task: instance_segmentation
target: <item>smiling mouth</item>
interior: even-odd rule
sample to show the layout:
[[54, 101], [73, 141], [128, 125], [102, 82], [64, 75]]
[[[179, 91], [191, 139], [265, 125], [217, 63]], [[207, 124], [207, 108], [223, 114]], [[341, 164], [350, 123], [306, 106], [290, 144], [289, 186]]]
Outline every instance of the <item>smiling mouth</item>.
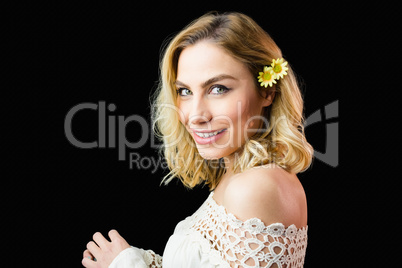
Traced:
[[198, 137], [205, 138], [209, 138], [217, 135], [222, 132], [226, 130], [227, 129], [223, 129], [218, 131], [212, 132], [198, 132], [194, 131], [194, 132]]

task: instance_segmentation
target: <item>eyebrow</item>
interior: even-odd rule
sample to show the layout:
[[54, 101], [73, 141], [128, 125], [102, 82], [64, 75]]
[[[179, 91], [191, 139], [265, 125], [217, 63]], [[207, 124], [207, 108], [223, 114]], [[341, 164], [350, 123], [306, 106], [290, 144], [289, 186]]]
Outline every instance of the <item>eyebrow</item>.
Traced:
[[[237, 80], [236, 78], [227, 74], [221, 74], [219, 75], [218, 75], [209, 79], [202, 83], [202, 88], [204, 88], [211, 84], [212, 84], [225, 79], [230, 79]], [[181, 86], [187, 87], [190, 88], [186, 84], [178, 80], [176, 80], [175, 83], [176, 85]]]

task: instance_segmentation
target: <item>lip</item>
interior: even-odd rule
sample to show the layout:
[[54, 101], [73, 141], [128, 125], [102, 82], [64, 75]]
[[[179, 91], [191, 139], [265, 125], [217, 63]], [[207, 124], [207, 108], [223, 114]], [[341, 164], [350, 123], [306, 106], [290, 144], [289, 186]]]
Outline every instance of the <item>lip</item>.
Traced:
[[[196, 129], [191, 129], [192, 133], [192, 135], [196, 143], [201, 145], [210, 144], [215, 142], [224, 135], [227, 130], [226, 128], [222, 129], [214, 130]], [[195, 132], [204, 133], [211, 133], [216, 132], [218, 131], [222, 131], [216, 135], [209, 137], [204, 138], [197, 135]]]

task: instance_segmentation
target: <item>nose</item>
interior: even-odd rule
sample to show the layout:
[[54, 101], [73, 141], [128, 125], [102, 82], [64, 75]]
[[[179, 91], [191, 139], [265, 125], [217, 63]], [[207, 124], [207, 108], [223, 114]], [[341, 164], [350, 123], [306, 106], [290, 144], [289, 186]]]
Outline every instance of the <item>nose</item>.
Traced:
[[212, 117], [212, 114], [209, 108], [209, 104], [207, 100], [203, 97], [195, 99], [194, 98], [188, 120], [190, 126], [193, 127], [201, 126], [211, 121]]

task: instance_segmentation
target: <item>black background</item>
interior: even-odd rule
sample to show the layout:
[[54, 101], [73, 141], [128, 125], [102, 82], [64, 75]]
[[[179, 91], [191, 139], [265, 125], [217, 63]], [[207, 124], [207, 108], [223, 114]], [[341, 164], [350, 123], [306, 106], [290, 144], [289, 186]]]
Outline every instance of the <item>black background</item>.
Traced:
[[[21, 4], [5, 11], [9, 16], [3, 26], [5, 48], [3, 62], [7, 68], [4, 76], [10, 83], [3, 98], [3, 123], [4, 147], [8, 162], [3, 161], [5, 178], [2, 193], [6, 213], [3, 221], [15, 228], [4, 233], [14, 242], [10, 252], [18, 255], [13, 260], [18, 268], [24, 260], [43, 267], [80, 267], [83, 250], [95, 231], [105, 234], [114, 227], [133, 245], [161, 253], [177, 222], [194, 212], [209, 194], [206, 186], [187, 191], [176, 180], [167, 186], [160, 186], [160, 181], [167, 171], [129, 168], [128, 153], [137, 153], [149, 159], [159, 160], [158, 152], [149, 142], [140, 149], [127, 149], [125, 161], [119, 161], [117, 148], [80, 149], [70, 144], [64, 133], [65, 116], [71, 108], [80, 103], [113, 103], [118, 108], [106, 116], [122, 116], [141, 115], [150, 123], [150, 94], [155, 88], [158, 78], [158, 66], [162, 43], [193, 20], [210, 10], [243, 12], [258, 22], [275, 40], [301, 80], [305, 101], [305, 116], [309, 115], [334, 101], [339, 101], [339, 117], [306, 127], [307, 138], [317, 151], [325, 152], [326, 123], [339, 123], [339, 165], [333, 168], [316, 158], [310, 170], [298, 175], [306, 191], [309, 208], [309, 237], [305, 267], [352, 267], [356, 265], [392, 262], [392, 250], [382, 251], [377, 242], [392, 233], [390, 218], [396, 211], [389, 213], [385, 210], [396, 205], [389, 169], [397, 166], [390, 154], [397, 146], [387, 132], [395, 126], [387, 115], [394, 114], [398, 107], [389, 105], [393, 97], [383, 93], [394, 89], [389, 80], [388, 62], [394, 61], [395, 37], [398, 25], [393, 14], [395, 8], [385, 3], [376, 6], [324, 1], [319, 5], [268, 1], [208, 5], [202, 2], [109, 3], [105, 1], [49, 4], [40, 3]], [[89, 142], [97, 139], [98, 120], [96, 111], [81, 111], [73, 120], [73, 133], [78, 139]], [[137, 124], [128, 124], [126, 135], [130, 141], [138, 140], [141, 130]], [[387, 113], [382, 117], [377, 117], [379, 110]]]

